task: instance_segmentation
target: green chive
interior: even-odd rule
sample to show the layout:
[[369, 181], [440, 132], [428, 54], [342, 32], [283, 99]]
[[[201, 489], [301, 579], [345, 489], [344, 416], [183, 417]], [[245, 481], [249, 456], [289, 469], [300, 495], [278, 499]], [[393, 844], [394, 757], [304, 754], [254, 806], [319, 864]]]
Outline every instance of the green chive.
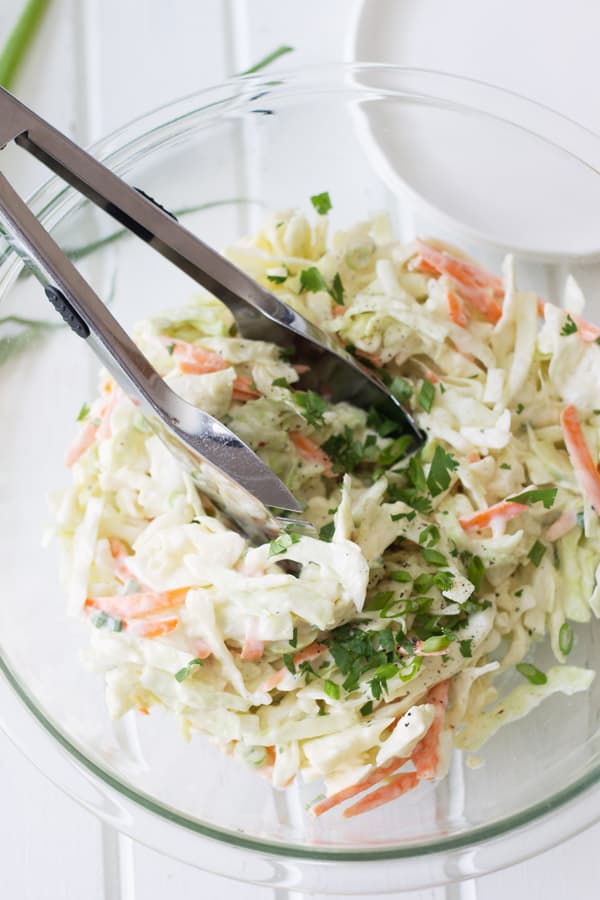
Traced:
[[41, 23], [42, 17], [50, 0], [29, 0], [23, 9], [0, 54], [0, 85], [7, 89], [11, 88], [18, 71], [24, 60], [29, 47]]
[[336, 683], [328, 679], [325, 679], [324, 684], [324, 690], [326, 694], [330, 697], [335, 700], [340, 700], [340, 686]]
[[328, 191], [323, 193], [317, 194], [310, 197], [311, 202], [314, 208], [319, 215], [325, 215], [332, 209], [332, 205]]
[[190, 661], [187, 665], [175, 673], [175, 679], [180, 683], [182, 682], [192, 674], [193, 667], [198, 666], [202, 666], [205, 662], [199, 658], [195, 658]]
[[90, 412], [90, 408], [88, 404], [84, 402], [77, 416], [77, 421], [80, 422], [85, 420], [88, 416]]
[[574, 640], [574, 633], [572, 627], [569, 623], [565, 622], [560, 628], [558, 640], [561, 653], [566, 656], [571, 652]]
[[539, 566], [545, 554], [547, 548], [544, 544], [537, 540], [531, 548], [528, 554], [528, 559], [537, 567]]
[[420, 649], [420, 653], [437, 652], [446, 650], [452, 639], [447, 635], [442, 635], [440, 636], [431, 636], [424, 641]]
[[422, 548], [421, 552], [425, 561], [432, 565], [439, 566], [446, 566], [448, 563], [447, 558], [437, 550], [428, 548]]
[[280, 46], [247, 69], [239, 73], [238, 76], [243, 76], [253, 74], [263, 69], [271, 64], [284, 55], [294, 51], [293, 47], [285, 45]]
[[423, 410], [429, 413], [432, 407], [435, 395], [435, 387], [428, 379], [424, 379], [418, 396], [418, 401]]
[[537, 685], [542, 685], [547, 683], [547, 675], [530, 663], [520, 663], [516, 665], [516, 670], [532, 684]]
[[472, 639], [466, 639], [459, 642], [459, 647], [461, 655], [466, 658], [472, 658]]

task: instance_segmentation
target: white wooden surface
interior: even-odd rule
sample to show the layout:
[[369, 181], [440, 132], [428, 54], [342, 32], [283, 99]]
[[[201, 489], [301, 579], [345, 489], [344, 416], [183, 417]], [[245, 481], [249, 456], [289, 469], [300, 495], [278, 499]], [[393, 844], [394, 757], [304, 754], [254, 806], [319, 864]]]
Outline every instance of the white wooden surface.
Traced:
[[[305, 0], [301, 3], [278, 0], [168, 0], [54, 0], [15, 91], [27, 102], [85, 144], [148, 109], [241, 70], [283, 42], [295, 46], [294, 64], [340, 59], [353, 4], [348, 0]], [[112, 832], [56, 789], [23, 758], [7, 739], [0, 735], [0, 898], [24, 900], [156, 900], [160, 898], [201, 896], [231, 900], [285, 900], [286, 892], [235, 884], [173, 861]], [[506, 871], [460, 885], [402, 895], [410, 900], [502, 900], [506, 897], [531, 900], [558, 900], [567, 897], [589, 900], [598, 896], [600, 861], [596, 848], [600, 837], [600, 826], [544, 855]], [[28, 194], [44, 176], [36, 164], [9, 150], [3, 156], [3, 168], [20, 190]], [[13, 21], [23, 0], [2, 0], [0, 7], [0, 43]]]

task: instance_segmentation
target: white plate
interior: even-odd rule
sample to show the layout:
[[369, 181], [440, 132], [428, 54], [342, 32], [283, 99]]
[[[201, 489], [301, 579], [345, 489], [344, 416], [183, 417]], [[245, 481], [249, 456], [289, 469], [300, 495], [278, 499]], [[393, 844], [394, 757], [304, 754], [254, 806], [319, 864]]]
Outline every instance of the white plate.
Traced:
[[[440, 222], [462, 226], [465, 233], [489, 243], [518, 246], [523, 254], [549, 260], [596, 257], [600, 251], [600, 177], [549, 147], [534, 146], [525, 129], [539, 130], [539, 120], [548, 120], [549, 137], [600, 169], [600, 139], [593, 134], [577, 133], [570, 123], [531, 106], [531, 118], [520, 98], [506, 95], [501, 114], [517, 119], [522, 132], [495, 126], [483, 135], [477, 120], [400, 108], [393, 124], [381, 122], [376, 109], [366, 111], [363, 131], [367, 152], [393, 190], [410, 190]], [[600, 7], [585, 0], [574, 0], [568, 5], [532, 0], [522, 4], [512, 0], [453, 0], [452, 4], [431, 0], [362, 0], [357, 7], [347, 46], [348, 59], [434, 69], [487, 82], [536, 100], [600, 132], [600, 104], [596, 103], [595, 87], [600, 77], [600, 60], [594, 46], [600, 23]], [[419, 134], [415, 146], [423, 147], [424, 128], [432, 151], [425, 156], [411, 153], [411, 135]]]

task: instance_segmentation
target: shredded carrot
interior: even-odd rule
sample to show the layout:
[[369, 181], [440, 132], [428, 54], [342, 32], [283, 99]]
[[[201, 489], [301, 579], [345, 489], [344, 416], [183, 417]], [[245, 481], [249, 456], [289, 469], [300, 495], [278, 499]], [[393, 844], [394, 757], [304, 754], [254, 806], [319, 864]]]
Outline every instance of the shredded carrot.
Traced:
[[439, 746], [440, 736], [444, 723], [446, 706], [448, 701], [449, 680], [445, 680], [431, 688], [427, 695], [425, 703], [433, 703], [436, 707], [435, 718], [425, 735], [417, 745], [411, 756], [417, 775], [421, 778], [429, 780], [435, 778], [439, 764]]
[[133, 594], [93, 597], [87, 598], [85, 602], [86, 608], [95, 608], [113, 616], [126, 619], [143, 617], [149, 614], [163, 611], [183, 604], [190, 588], [187, 587], [158, 593], [154, 592], [142, 592]]
[[545, 314], [545, 310], [546, 302], [548, 302], [539, 297], [537, 299], [537, 313], [539, 317], [544, 318]]
[[420, 780], [419, 775], [415, 772], [401, 773], [392, 778], [389, 783], [381, 787], [362, 798], [356, 803], [347, 808], [343, 814], [345, 818], [348, 818], [368, 812], [395, 799], [413, 789], [418, 785]]
[[409, 760], [408, 756], [407, 758], [395, 758], [380, 766], [370, 771], [367, 775], [357, 782], [323, 800], [319, 801], [312, 809], [312, 813], [316, 816], [320, 816], [340, 804], [367, 790], [380, 782], [404, 766]]
[[260, 393], [253, 384], [252, 379], [247, 376], [238, 375], [234, 380], [232, 398], [239, 402], [245, 402], [249, 400], [260, 398]]
[[265, 765], [269, 765], [271, 766], [275, 764], [276, 758], [276, 751], [275, 746], [272, 745], [265, 748], [267, 756], [267, 759]]
[[230, 363], [225, 360], [219, 353], [181, 340], [172, 340], [164, 336], [161, 341], [173, 349], [173, 356], [177, 362], [181, 372], [189, 374], [207, 374], [222, 370], [230, 367]]
[[462, 328], [466, 328], [468, 324], [468, 319], [462, 302], [458, 296], [452, 291], [449, 288], [446, 293], [446, 297], [449, 315], [452, 322]]
[[574, 510], [565, 510], [552, 524], [548, 529], [546, 533], [547, 540], [551, 542], [555, 542], [571, 531], [577, 525], [577, 517]]
[[149, 639], [161, 636], [174, 630], [179, 623], [179, 618], [170, 618], [170, 619], [139, 622], [135, 622], [131, 624], [127, 623], [127, 628], [135, 634], [135, 636]]
[[136, 579], [127, 564], [127, 555], [123, 545], [117, 538], [109, 537], [109, 546], [112, 557], [115, 563], [115, 573], [120, 580], [125, 583]]
[[107, 439], [111, 437], [111, 416], [118, 398], [116, 392], [114, 392], [103, 406], [100, 415], [101, 421], [96, 433], [96, 440], [102, 440]]
[[358, 348], [354, 351], [358, 357], [364, 359], [369, 362], [374, 366], [381, 369], [382, 364], [381, 360], [376, 354], [365, 351]]
[[422, 259], [437, 271], [441, 275], [446, 275], [451, 281], [463, 300], [473, 307], [494, 325], [502, 315], [502, 307], [500, 301], [504, 295], [504, 290], [501, 280], [485, 270], [477, 264], [460, 259], [445, 251], [441, 251], [422, 240], [417, 239], [417, 247]]
[[85, 424], [75, 440], [71, 445], [68, 450], [65, 457], [65, 465], [70, 468], [83, 454], [93, 443], [96, 437], [98, 426], [91, 421]]
[[209, 658], [212, 654], [212, 651], [208, 643], [201, 638], [198, 638], [195, 643], [195, 654], [196, 658], [204, 660]]
[[491, 526], [494, 520], [506, 522], [526, 511], [528, 508], [526, 504], [517, 503], [512, 501], [503, 501], [470, 515], [460, 517], [458, 521], [465, 532], [482, 530]]
[[298, 432], [289, 432], [289, 437], [302, 459], [312, 463], [318, 463], [324, 470], [324, 474], [329, 477], [333, 476], [331, 460], [325, 452], [314, 441]]
[[418, 271], [424, 274], [430, 274], [439, 277], [439, 272], [437, 268], [430, 263], [425, 260], [422, 256], [417, 256], [412, 267], [414, 271]]
[[150, 714], [148, 708], [144, 706], [140, 706], [137, 708], [138, 712], [146, 716]]
[[253, 617], [249, 617], [246, 624], [245, 635], [244, 641], [241, 652], [241, 659], [245, 661], [255, 661], [261, 658], [264, 652], [264, 642], [256, 637], [257, 620]]
[[480, 454], [476, 451], [471, 451], [468, 455], [467, 459], [470, 463], [474, 463], [478, 462], [482, 459], [481, 458]]
[[572, 404], [562, 411], [560, 419], [565, 443], [570, 460], [576, 475], [579, 486], [582, 492], [587, 498], [596, 512], [600, 512], [600, 476], [584, 436], [578, 417], [576, 408]]

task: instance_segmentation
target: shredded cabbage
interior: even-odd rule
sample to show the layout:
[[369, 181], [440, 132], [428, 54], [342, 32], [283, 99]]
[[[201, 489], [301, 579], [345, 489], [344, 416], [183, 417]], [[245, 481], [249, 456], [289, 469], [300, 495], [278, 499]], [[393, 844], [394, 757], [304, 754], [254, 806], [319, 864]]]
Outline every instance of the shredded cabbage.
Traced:
[[[553, 693], [586, 690], [595, 673], [564, 664], [573, 640], [569, 620], [583, 623], [600, 614], [598, 511], [581, 486], [595, 485], [593, 472], [581, 478], [581, 459], [567, 449], [561, 410], [575, 404], [583, 436], [595, 467], [599, 446], [600, 348], [580, 321], [584, 295], [570, 278], [566, 311], [545, 303], [541, 328], [537, 296], [517, 290], [510, 258], [502, 281], [440, 242], [397, 243], [382, 217], [328, 237], [326, 215], [312, 224], [297, 210], [272, 215], [257, 234], [230, 249], [230, 258], [286, 303], [329, 331], [370, 364], [384, 368], [393, 391], [402, 396], [429, 437], [426, 446], [412, 459], [382, 416], [298, 391], [299, 371], [275, 345], [240, 338], [226, 308], [208, 294], [136, 326], [136, 341], [156, 369], [183, 398], [217, 416], [249, 443], [304, 504], [320, 538], [288, 534], [269, 545], [250, 547], [202, 498], [135, 406], [106, 375], [69, 453], [73, 485], [53, 499], [55, 530], [61, 542], [70, 613], [90, 621], [89, 664], [105, 676], [108, 708], [113, 716], [159, 704], [180, 717], [188, 732], [205, 732], [224, 749], [284, 787], [301, 773], [306, 781], [323, 777], [330, 797], [367, 778], [376, 784], [379, 768], [410, 758], [420, 778], [443, 774], [451, 732], [459, 747], [476, 750], [503, 725], [520, 718]], [[534, 640], [549, 634], [558, 665], [544, 674], [529, 663], [519, 669], [528, 680], [499, 700], [496, 678], [524, 660]], [[299, 575], [278, 565], [286, 559], [299, 564]]]

